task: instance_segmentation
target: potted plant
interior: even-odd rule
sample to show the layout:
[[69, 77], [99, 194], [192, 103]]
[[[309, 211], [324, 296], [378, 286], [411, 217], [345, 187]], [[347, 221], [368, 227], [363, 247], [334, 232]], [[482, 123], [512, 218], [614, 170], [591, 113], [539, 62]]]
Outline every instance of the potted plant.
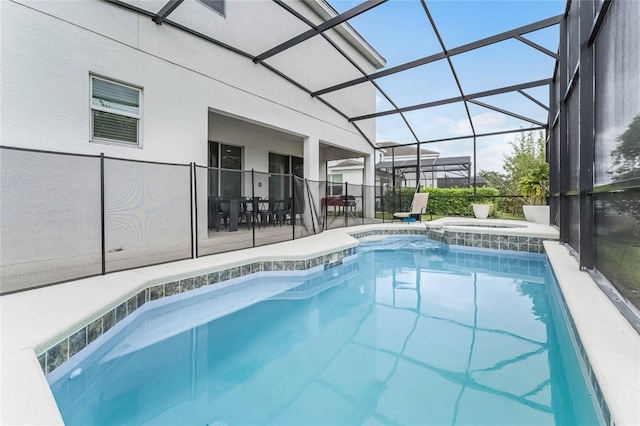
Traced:
[[545, 204], [549, 186], [549, 167], [548, 163], [541, 163], [539, 167], [533, 170], [519, 181], [518, 185], [527, 204], [523, 205], [523, 212], [527, 221], [544, 224], [550, 224], [550, 215], [549, 206]]
[[475, 217], [479, 219], [486, 219], [490, 213], [491, 205], [490, 203], [473, 203], [472, 205]]

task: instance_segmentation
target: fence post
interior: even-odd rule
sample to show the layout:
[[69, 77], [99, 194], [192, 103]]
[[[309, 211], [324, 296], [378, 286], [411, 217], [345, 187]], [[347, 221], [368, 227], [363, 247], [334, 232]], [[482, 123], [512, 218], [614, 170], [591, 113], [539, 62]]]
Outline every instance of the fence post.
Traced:
[[256, 211], [255, 210], [257, 206], [255, 199], [255, 187], [254, 174], [254, 170], [252, 167], [251, 172], [252, 194], [251, 198], [252, 222], [252, 247], [256, 247], [255, 233], [255, 229]]
[[295, 186], [295, 175], [291, 173], [290, 177], [291, 185], [290, 184], [291, 190], [291, 212], [292, 234], [292, 239], [295, 240], [295, 223], [296, 207], [295, 209], [296, 204], [295, 191], [296, 193]]
[[104, 153], [100, 153], [100, 174], [101, 196], [101, 274], [104, 275], [106, 274], [106, 246], [105, 223], [105, 170]]
[[195, 180], [195, 171], [194, 162], [190, 162], [190, 198], [191, 216], [190, 214], [191, 222], [191, 257], [196, 259], [197, 255], [197, 251], [195, 242], [194, 237], [194, 232], [198, 233], [197, 232], [197, 224], [194, 228], [194, 214], [197, 215], [197, 211], [194, 211], [194, 207], [195, 189], [196, 185]]
[[365, 223], [365, 186], [363, 183], [361, 186], [361, 197], [362, 201], [361, 210], [361, 224], [364, 225]]
[[327, 230], [328, 228], [328, 206], [329, 186], [329, 182], [327, 179], [325, 182], [325, 187], [324, 208], [324, 229]]
[[346, 227], [348, 227], [347, 207], [348, 199], [348, 182], [345, 182], [344, 202], [343, 205], [344, 225]]

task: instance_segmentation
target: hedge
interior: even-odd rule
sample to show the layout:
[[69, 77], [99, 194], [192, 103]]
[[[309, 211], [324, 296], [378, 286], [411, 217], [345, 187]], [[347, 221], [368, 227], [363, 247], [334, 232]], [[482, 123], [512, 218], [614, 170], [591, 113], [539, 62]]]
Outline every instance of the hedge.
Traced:
[[[424, 188], [421, 192], [429, 192], [428, 208], [433, 215], [451, 216], [473, 216], [472, 203], [494, 203], [494, 196], [499, 196], [499, 191], [494, 188], [481, 187], [483, 188], [477, 188], [477, 197], [473, 197], [474, 192], [472, 188]], [[393, 190], [387, 191], [384, 196], [384, 210], [391, 213], [402, 211], [406, 212], [410, 210], [415, 188], [403, 188], [399, 190], [396, 189], [394, 198]]]

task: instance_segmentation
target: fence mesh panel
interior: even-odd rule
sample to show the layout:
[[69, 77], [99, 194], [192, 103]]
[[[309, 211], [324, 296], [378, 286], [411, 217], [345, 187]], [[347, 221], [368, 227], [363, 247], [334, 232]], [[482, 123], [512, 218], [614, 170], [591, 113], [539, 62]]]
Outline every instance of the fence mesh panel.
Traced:
[[120, 160], [107, 158], [105, 162], [105, 217], [106, 271], [108, 272], [190, 258], [192, 253], [191, 238], [191, 171], [189, 165], [171, 165]]
[[596, 194], [595, 203], [595, 256], [596, 266], [620, 292], [627, 299], [637, 307], [640, 307], [640, 188], [623, 193], [610, 193]]
[[363, 223], [367, 224], [370, 223], [382, 223], [382, 219], [377, 219], [377, 214], [378, 208], [379, 198], [376, 194], [380, 191], [378, 187], [371, 185], [363, 185], [362, 188], [363, 200], [362, 204], [363, 218]]
[[347, 184], [344, 201], [346, 224], [348, 226], [364, 225], [364, 213], [363, 208], [365, 203], [363, 189], [362, 185]]
[[75, 156], [6, 149], [0, 149], [0, 271], [1, 291], [5, 293], [101, 273], [100, 158], [96, 157]]
[[203, 182], [203, 191], [206, 195], [206, 206], [202, 214], [206, 219], [206, 236], [202, 234], [198, 240], [198, 256], [202, 256], [253, 247], [254, 245], [252, 228], [254, 216], [250, 210], [251, 206], [250, 200], [253, 194], [252, 177], [251, 172], [213, 168], [196, 167], [196, 174], [198, 190], [200, 194], [200, 182]]
[[294, 198], [293, 202], [294, 208], [294, 223], [296, 227], [295, 233], [296, 239], [300, 236], [305, 236], [317, 234], [322, 232], [325, 226], [325, 217], [323, 207], [323, 199], [326, 199], [326, 181], [312, 181], [300, 178], [294, 176]]
[[251, 207], [255, 212], [255, 240], [256, 246], [285, 241], [293, 239], [292, 212], [292, 196], [291, 175], [274, 173], [254, 172], [254, 189], [255, 199]]

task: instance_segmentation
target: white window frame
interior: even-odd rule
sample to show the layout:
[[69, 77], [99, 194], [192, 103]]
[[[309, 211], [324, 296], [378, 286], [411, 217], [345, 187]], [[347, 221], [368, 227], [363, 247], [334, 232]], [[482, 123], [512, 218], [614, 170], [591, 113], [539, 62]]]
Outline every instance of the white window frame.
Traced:
[[[116, 145], [121, 147], [142, 148], [142, 123], [143, 101], [143, 89], [144, 88], [95, 74], [90, 74], [89, 95], [90, 142], [111, 145]], [[111, 84], [114, 84], [138, 91], [139, 97], [138, 114], [128, 113], [98, 106], [93, 105], [93, 84], [94, 80], [101, 80]], [[93, 110], [134, 118], [138, 120], [136, 139], [137, 143], [132, 143], [113, 139], [94, 137], [94, 119]]]

